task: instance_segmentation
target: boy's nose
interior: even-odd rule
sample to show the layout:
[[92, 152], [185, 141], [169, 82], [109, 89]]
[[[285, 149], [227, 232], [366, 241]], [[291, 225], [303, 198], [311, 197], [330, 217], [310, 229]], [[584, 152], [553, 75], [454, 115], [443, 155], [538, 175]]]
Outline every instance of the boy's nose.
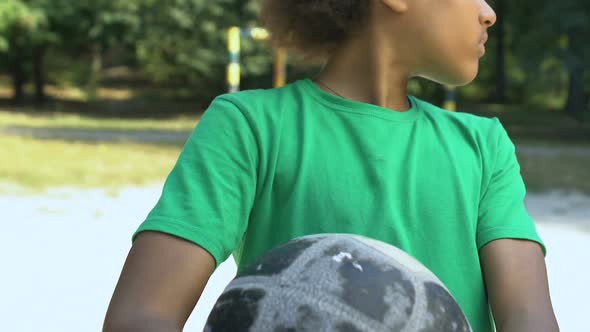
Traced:
[[483, 3], [483, 7], [480, 13], [480, 23], [488, 28], [492, 27], [496, 22], [497, 18], [495, 11], [489, 5], [486, 1], [482, 1]]

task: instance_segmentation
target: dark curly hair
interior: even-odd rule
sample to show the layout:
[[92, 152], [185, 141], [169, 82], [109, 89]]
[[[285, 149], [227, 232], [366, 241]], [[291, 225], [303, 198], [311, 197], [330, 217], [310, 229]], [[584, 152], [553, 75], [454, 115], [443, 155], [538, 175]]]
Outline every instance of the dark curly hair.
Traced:
[[278, 47], [283, 47], [297, 51], [307, 57], [312, 58], [324, 58], [361, 28], [367, 17], [369, 8], [369, 0], [264, 0], [262, 15], [262, 20], [265, 26], [272, 34], [271, 42]]

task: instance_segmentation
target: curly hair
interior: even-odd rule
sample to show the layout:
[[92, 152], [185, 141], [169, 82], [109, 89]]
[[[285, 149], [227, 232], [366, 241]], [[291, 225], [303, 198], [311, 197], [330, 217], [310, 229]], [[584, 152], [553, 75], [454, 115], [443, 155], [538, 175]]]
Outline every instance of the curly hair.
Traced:
[[327, 56], [360, 29], [368, 16], [369, 0], [264, 0], [262, 19], [265, 26], [272, 34], [271, 42], [276, 46], [295, 50], [308, 57], [315, 58], [323, 58]]

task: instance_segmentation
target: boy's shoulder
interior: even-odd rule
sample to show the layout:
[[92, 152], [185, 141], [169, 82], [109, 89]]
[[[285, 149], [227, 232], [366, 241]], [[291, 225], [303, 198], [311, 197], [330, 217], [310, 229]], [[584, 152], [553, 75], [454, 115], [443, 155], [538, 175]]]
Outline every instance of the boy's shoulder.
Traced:
[[498, 126], [501, 126], [499, 119], [496, 117], [486, 117], [461, 111], [451, 111], [447, 110], [423, 100], [413, 97], [427, 117], [441, 125], [445, 124], [450, 126], [468, 129], [479, 133], [488, 133], [497, 130]]
[[242, 114], [252, 128], [256, 128], [257, 131], [271, 134], [275, 131], [285, 114], [290, 110], [296, 109], [295, 105], [298, 99], [293, 83], [280, 88], [255, 89], [223, 94], [215, 98], [207, 111], [213, 110], [219, 114], [223, 114], [226, 108], [230, 108]]
[[253, 89], [240, 91], [238, 92], [222, 94], [216, 98], [226, 100], [245, 110], [252, 109], [262, 109], [282, 103], [286, 102], [289, 99], [293, 98], [295, 82], [279, 88]]

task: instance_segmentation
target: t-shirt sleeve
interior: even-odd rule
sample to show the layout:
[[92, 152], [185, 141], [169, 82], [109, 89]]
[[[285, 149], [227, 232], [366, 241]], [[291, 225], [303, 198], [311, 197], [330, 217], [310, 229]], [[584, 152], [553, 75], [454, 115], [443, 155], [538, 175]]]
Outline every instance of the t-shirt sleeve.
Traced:
[[546, 249], [536, 230], [534, 222], [526, 209], [524, 201], [526, 193], [525, 185], [520, 172], [520, 166], [517, 159], [515, 147], [505, 130], [497, 118], [493, 118], [495, 125], [490, 144], [491, 144], [485, 167], [489, 167], [490, 175], [479, 204], [477, 231], [477, 245], [479, 250], [491, 241], [508, 238], [529, 240], [539, 243], [546, 254]]
[[226, 97], [221, 96], [214, 100], [187, 141], [173, 169], [166, 180], [159, 200], [132, 237], [132, 242], [141, 231], [158, 231], [179, 237], [199, 245], [210, 253], [216, 259], [217, 266], [229, 257], [241, 240], [245, 231], [255, 195], [257, 179], [258, 151], [253, 128], [249, 117]]

